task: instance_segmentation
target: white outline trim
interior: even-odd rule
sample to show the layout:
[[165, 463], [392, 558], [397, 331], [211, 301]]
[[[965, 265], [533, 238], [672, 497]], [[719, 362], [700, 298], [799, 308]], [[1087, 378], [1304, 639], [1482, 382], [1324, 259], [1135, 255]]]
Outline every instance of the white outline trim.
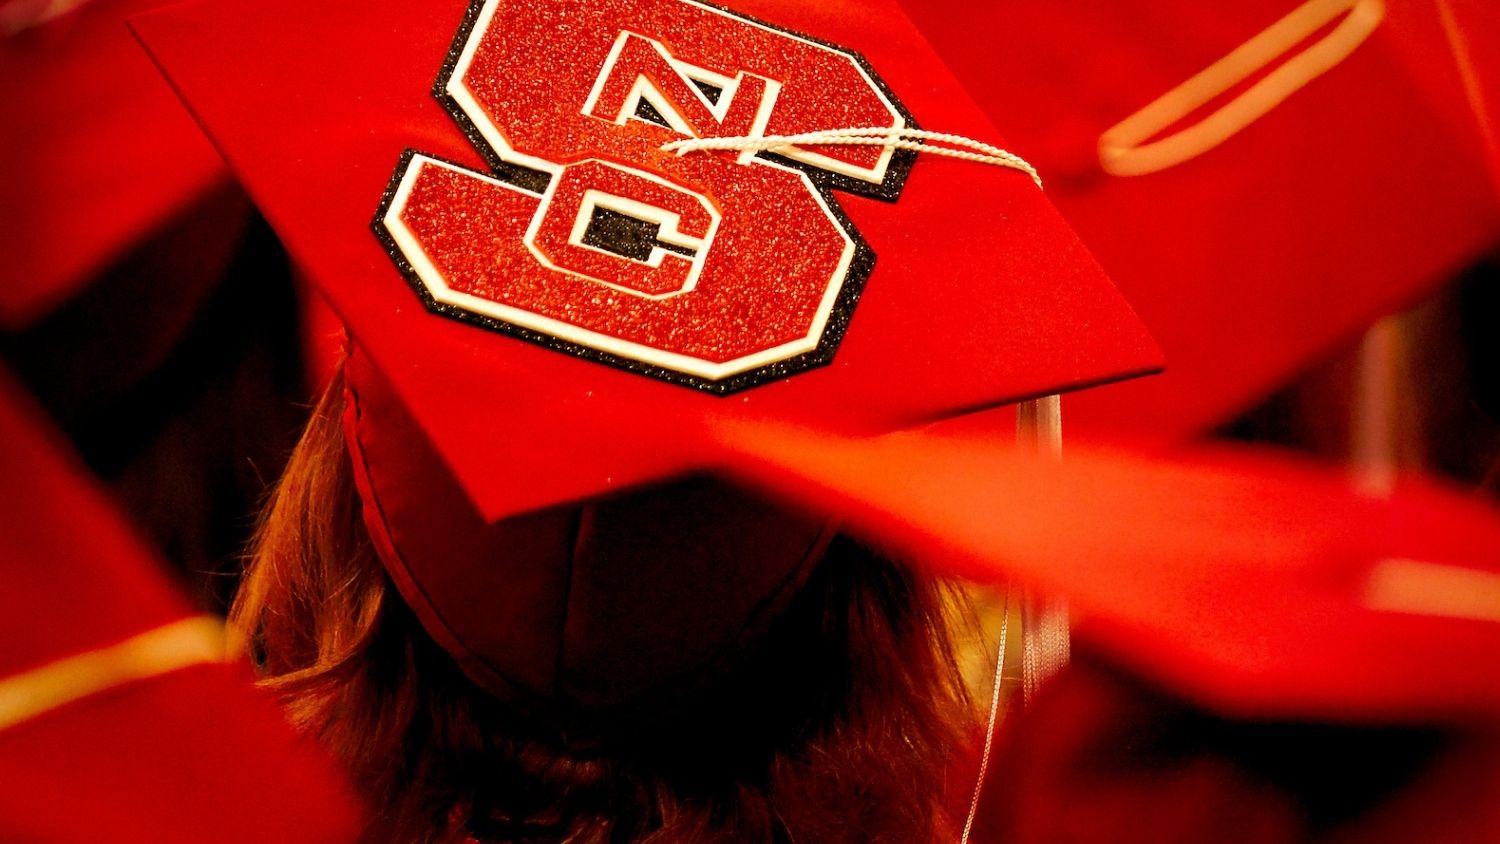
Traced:
[[605, 85], [623, 51], [624, 47], [632, 33], [627, 30], [621, 30], [607, 55], [602, 71], [596, 77], [595, 82], [580, 111], [584, 116], [592, 116]]
[[477, 178], [504, 189], [532, 197], [537, 195], [487, 175], [417, 153], [410, 159], [381, 222], [429, 294], [437, 302], [601, 352], [711, 381], [718, 381], [816, 350], [821, 343], [829, 319], [847, 281], [857, 246], [829, 208], [822, 193], [815, 188], [807, 174], [794, 168], [781, 168], [797, 174], [844, 240], [845, 247], [832, 279], [828, 282], [808, 333], [800, 339], [722, 364], [656, 349], [452, 289], [445, 277], [401, 219], [421, 167], [431, 165]]
[[[586, 192], [569, 238], [570, 244], [626, 261], [632, 259], [582, 243], [582, 238], [590, 222], [593, 206], [587, 201], [591, 194], [610, 198], [617, 201], [603, 203], [604, 207], [660, 225], [658, 238], [666, 242], [698, 250], [694, 256], [676, 256], [691, 261], [692, 267], [682, 287], [664, 294], [650, 294], [601, 279], [558, 265], [536, 245], [536, 238], [563, 178], [561, 170], [553, 179], [523, 237], [524, 245], [544, 267], [628, 294], [652, 300], [675, 297], [695, 288], [707, 258], [708, 248], [713, 242], [723, 218], [707, 197], [674, 184], [656, 174], [599, 159], [587, 159], [576, 164], [595, 163], [654, 182], [674, 191], [691, 196], [705, 209], [711, 219], [707, 235], [701, 240], [679, 232], [680, 215], [639, 201], [591, 189]], [[669, 252], [659, 248], [654, 249], [650, 266], [657, 267]]]
[[[890, 100], [881, 86], [877, 84], [861, 64], [848, 53], [781, 29], [774, 28], [763, 23], [733, 14], [698, 0], [678, 0], [684, 3], [808, 45], [832, 53], [850, 63], [865, 82], [869, 90], [874, 92], [894, 121], [893, 130], [906, 128], [906, 119]], [[883, 183], [895, 151], [886, 148], [874, 169], [859, 168], [815, 153], [800, 150], [781, 154], [787, 158], [795, 160], [832, 172], [875, 184]]]
[[[599, 99], [616, 66], [625, 46], [632, 37], [645, 41], [679, 77], [685, 81], [689, 90], [720, 124], [726, 119], [731, 104], [747, 74], [743, 72], [731, 78], [675, 58], [660, 41], [629, 30], [621, 30], [580, 112], [585, 116], [606, 120], [622, 125], [634, 117], [641, 99], [645, 99], [667, 119], [674, 130], [690, 137], [697, 137], [685, 119], [670, 106], [664, 93], [644, 75], [638, 75], [618, 114], [603, 116], [595, 113]], [[713, 103], [693, 81], [705, 83], [721, 89], [718, 103]]]
[[[501, 160], [554, 174], [558, 171], [558, 165], [514, 150], [463, 81], [467, 74], [479, 44], [487, 33], [502, 0], [486, 0], [446, 83], [445, 90], [455, 101]], [[880, 101], [894, 121], [892, 129], [906, 128], [905, 118], [861, 64], [846, 52], [694, 0], [677, 0], [685, 4], [833, 54], [850, 63]], [[784, 157], [833, 173], [878, 185], [884, 182], [895, 150], [886, 148], [873, 169], [861, 168], [829, 157], [799, 149], [780, 152]], [[628, 31], [621, 31], [605, 63], [611, 68], [618, 57]], [[598, 78], [585, 107], [588, 115], [602, 90], [604, 81]], [[726, 110], [732, 98], [727, 90], [719, 101]], [[770, 84], [762, 104], [772, 99]], [[708, 70], [689, 66], [708, 75], [717, 75]], [[678, 62], [668, 54], [669, 61]]]
[[[843, 222], [831, 211], [823, 194], [804, 171], [755, 158], [753, 154], [740, 156], [740, 163], [755, 163], [795, 172], [846, 244], [833, 277], [828, 281], [809, 333], [799, 340], [721, 364], [655, 349], [453, 290], [400, 218], [417, 173], [425, 163], [446, 167], [528, 196], [538, 196], [485, 174], [457, 167], [427, 156], [415, 155], [407, 166], [382, 222], [425, 288], [435, 301], [587, 348], [710, 381], [717, 381], [816, 350], [822, 342], [833, 309], [845, 288], [857, 245]], [[500, 160], [545, 172], [552, 178], [544, 201], [548, 200], [565, 166], [516, 151], [470, 90], [464, 80], [503, 0], [485, 0], [443, 88]], [[905, 119], [861, 65], [848, 53], [693, 0], [678, 0], [686, 4], [831, 53], [851, 63], [894, 120], [896, 128], [905, 128]], [[802, 150], [788, 151], [785, 156], [826, 170], [877, 184], [883, 182], [895, 150], [886, 149], [872, 171]], [[764, 131], [780, 92], [781, 84], [769, 79], [756, 119], [754, 131]], [[683, 73], [684, 77], [717, 80], [721, 75], [675, 60], [662, 48], [669, 61], [700, 73]], [[627, 35], [618, 36], [606, 62], [611, 66], [618, 59]], [[719, 105], [725, 115], [738, 89], [738, 78], [733, 92], [726, 88]], [[590, 94], [590, 105], [597, 101], [606, 77], [601, 75]], [[593, 279], [586, 280], [639, 296], [643, 294]], [[527, 247], [536, 254], [529, 237], [540, 218], [539, 212], [528, 229]], [[693, 85], [689, 84], [713, 111], [716, 107]], [[694, 260], [706, 261], [707, 250], [701, 250]], [[552, 267], [581, 279], [578, 274]]]

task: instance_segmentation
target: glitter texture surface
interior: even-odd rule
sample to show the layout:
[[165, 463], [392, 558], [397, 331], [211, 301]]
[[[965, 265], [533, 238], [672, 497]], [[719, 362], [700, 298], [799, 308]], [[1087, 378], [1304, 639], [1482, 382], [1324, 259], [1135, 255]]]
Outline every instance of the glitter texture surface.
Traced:
[[[437, 90], [504, 181], [517, 163], [549, 177], [545, 195], [536, 197], [537, 179], [512, 186], [410, 155], [397, 174], [388, 203], [417, 246], [387, 242], [430, 307], [572, 352], [722, 394], [829, 361], [874, 259], [831, 194], [836, 185], [894, 200], [910, 164], [869, 146], [809, 149], [829, 161], [775, 162], [727, 151], [678, 155], [659, 149], [689, 131], [700, 137], [766, 132], [804, 132], [851, 126], [899, 126], [911, 123], [856, 56], [713, 8], [677, 0], [613, 0], [525, 3], [476, 4]], [[600, 196], [659, 222], [658, 240], [690, 238], [696, 247], [642, 262], [598, 248], [579, 236]], [[641, 120], [643, 95], [655, 100], [650, 113], [667, 112], [677, 129]]]
[[[822, 212], [797, 175], [764, 167], [744, 172], [714, 193], [724, 210], [724, 221], [708, 253], [701, 279], [692, 291], [671, 298], [654, 299], [615, 289], [542, 264], [527, 247], [524, 236], [541, 202], [534, 197], [439, 166], [423, 163], [402, 220], [422, 241], [424, 250], [452, 289], [642, 345], [713, 362], [725, 362], [805, 337], [828, 286], [842, 281], [840, 263], [848, 243], [835, 222]], [[595, 263], [649, 269], [647, 265], [595, 252]], [[686, 263], [668, 258], [661, 272]]]
[[[732, 79], [743, 72], [781, 84], [766, 134], [790, 134], [856, 126], [895, 126], [900, 119], [866, 78], [854, 56], [722, 11], [681, 0], [527, 0], [502, 0], [487, 32], [474, 34], [481, 41], [464, 82], [518, 152], [563, 162], [594, 156], [643, 164], [657, 173], [670, 174], [683, 162], [672, 154], [657, 152], [661, 144], [683, 137], [669, 129], [634, 121], [622, 127], [609, 120], [581, 119], [581, 112], [622, 31], [635, 34], [615, 64], [612, 82], [631, 86], [640, 70], [663, 82], [671, 79], [656, 62], [630, 63], [645, 51], [647, 38], [662, 45], [676, 60]], [[811, 151], [862, 166], [870, 166], [879, 154], [877, 150], [828, 147]], [[745, 125], [718, 127], [716, 120], [697, 125], [700, 136], [742, 134]], [[667, 83], [663, 92], [685, 108], [697, 102], [678, 84]], [[756, 88], [736, 94], [752, 101], [738, 108], [753, 107]], [[729, 103], [733, 123], [748, 123], [737, 116], [736, 103]], [[597, 115], [610, 97], [606, 90], [594, 108]], [[706, 107], [695, 116], [707, 119]]]

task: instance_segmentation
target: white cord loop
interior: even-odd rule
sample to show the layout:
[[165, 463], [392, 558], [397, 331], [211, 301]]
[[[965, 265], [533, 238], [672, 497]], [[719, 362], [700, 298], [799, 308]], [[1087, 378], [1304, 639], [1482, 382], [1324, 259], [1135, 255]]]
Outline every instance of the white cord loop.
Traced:
[[[1103, 171], [1119, 177], [1141, 176], [1169, 168], [1208, 152], [1260, 119], [1300, 89], [1344, 61], [1373, 34], [1385, 15], [1385, 0], [1309, 0], [1219, 60], [1105, 132], [1098, 141], [1098, 155]], [[1202, 119], [1164, 137], [1151, 139], [1264, 69], [1275, 66], [1270, 72]], [[1305, 40], [1341, 16], [1345, 17], [1315, 42], [1303, 47]]]
[[1013, 169], [1026, 173], [1040, 189], [1043, 184], [1035, 168], [1023, 159], [1003, 149], [958, 135], [907, 128], [868, 127], [827, 130], [792, 135], [692, 138], [666, 143], [661, 149], [681, 156], [694, 151], [711, 150], [784, 152], [798, 146], [876, 146], [892, 149], [908, 150]]
[[972, 830], [978, 814], [983, 787], [992, 755], [994, 737], [1000, 710], [1003, 672], [1005, 661], [1010, 605], [1010, 593], [1008, 588], [1002, 607], [992, 691], [979, 770], [959, 844], [969, 844]]

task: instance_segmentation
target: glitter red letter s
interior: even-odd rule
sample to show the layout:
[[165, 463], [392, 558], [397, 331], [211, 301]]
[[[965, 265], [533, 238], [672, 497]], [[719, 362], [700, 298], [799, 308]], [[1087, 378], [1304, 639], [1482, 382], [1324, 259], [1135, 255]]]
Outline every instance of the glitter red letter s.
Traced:
[[480, 0], [473, 5], [434, 90], [495, 170], [486, 175], [411, 150], [403, 157], [375, 227], [429, 308], [565, 351], [706, 391], [724, 394], [829, 361], [874, 258], [831, 196], [834, 189], [895, 201], [910, 166], [909, 154], [878, 147], [799, 147], [782, 154], [724, 151], [677, 155], [660, 147], [685, 137], [760, 137], [856, 127], [904, 128], [912, 124], [904, 109], [858, 54], [691, 0], [529, 0]]

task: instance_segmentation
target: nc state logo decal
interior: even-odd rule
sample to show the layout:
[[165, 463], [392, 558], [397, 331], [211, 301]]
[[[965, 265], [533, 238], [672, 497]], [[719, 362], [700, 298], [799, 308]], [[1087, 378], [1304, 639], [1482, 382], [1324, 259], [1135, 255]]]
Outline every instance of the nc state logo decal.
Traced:
[[696, 0], [481, 0], [472, 7], [434, 90], [494, 170], [481, 173], [408, 149], [375, 219], [375, 230], [430, 309], [581, 356], [721, 395], [829, 362], [875, 259], [834, 199], [835, 190], [895, 201], [913, 156], [882, 146], [797, 146], [780, 152], [700, 151], [679, 155], [661, 147], [686, 138], [781, 136], [854, 127], [909, 128], [913, 121], [862, 56]]

